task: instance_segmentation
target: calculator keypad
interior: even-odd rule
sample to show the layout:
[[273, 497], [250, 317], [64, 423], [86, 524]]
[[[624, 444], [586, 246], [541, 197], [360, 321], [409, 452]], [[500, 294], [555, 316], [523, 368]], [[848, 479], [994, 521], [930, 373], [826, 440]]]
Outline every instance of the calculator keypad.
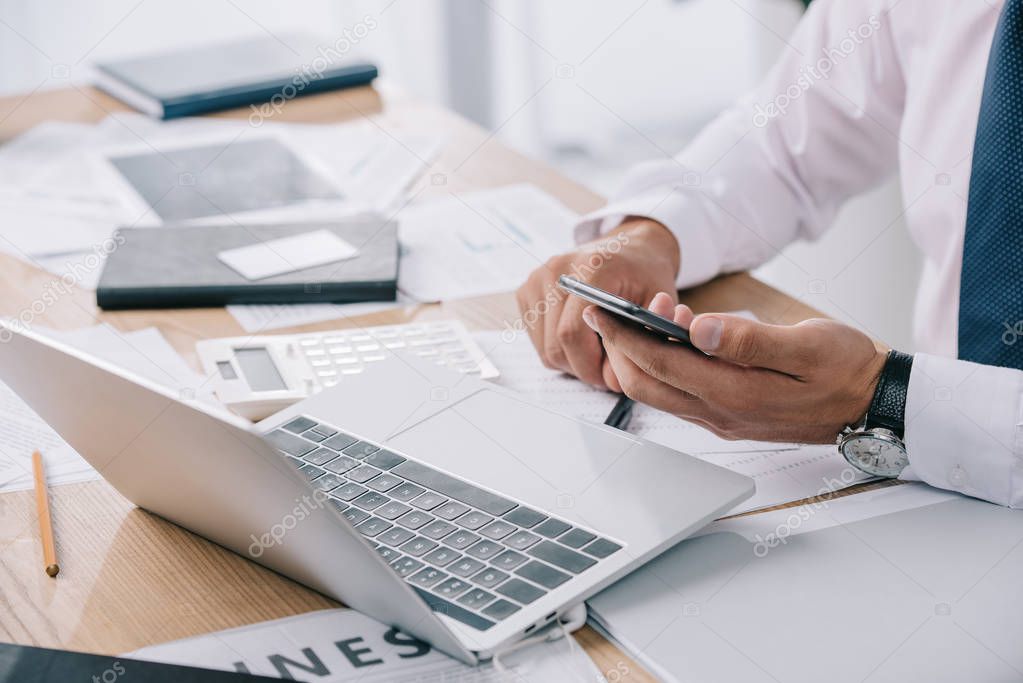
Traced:
[[385, 359], [390, 351], [402, 349], [462, 373], [477, 375], [484, 379], [496, 377], [498, 372], [457, 320], [429, 323], [412, 323], [300, 335], [296, 339], [297, 347], [309, 364], [317, 385], [321, 387], [332, 386], [343, 380], [343, 376], [362, 372], [368, 364]]

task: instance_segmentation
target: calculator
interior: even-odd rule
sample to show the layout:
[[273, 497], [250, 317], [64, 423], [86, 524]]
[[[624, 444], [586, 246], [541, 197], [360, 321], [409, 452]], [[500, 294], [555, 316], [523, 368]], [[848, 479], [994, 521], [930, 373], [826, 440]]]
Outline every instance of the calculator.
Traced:
[[462, 323], [450, 320], [357, 328], [292, 335], [253, 336], [205, 340], [197, 343], [196, 350], [206, 375], [211, 377], [217, 398], [235, 413], [254, 421], [263, 419], [321, 390], [344, 382], [345, 376], [363, 372], [398, 350], [435, 360], [438, 364], [459, 372], [489, 379], [497, 377], [498, 371], [472, 338]]

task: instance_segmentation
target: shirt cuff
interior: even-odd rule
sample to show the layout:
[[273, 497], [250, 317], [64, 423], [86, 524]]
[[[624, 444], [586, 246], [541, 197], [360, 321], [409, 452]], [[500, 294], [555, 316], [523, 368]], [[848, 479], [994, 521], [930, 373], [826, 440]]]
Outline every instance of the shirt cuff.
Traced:
[[910, 463], [899, 478], [923, 481], [934, 486], [1015, 508], [1023, 508], [1023, 371], [990, 366], [918, 353], [914, 359], [907, 396], [905, 440]]
[[684, 188], [677, 187], [666, 191], [661, 189], [613, 202], [601, 209], [582, 217], [575, 227], [574, 237], [577, 244], [591, 241], [617, 227], [625, 218], [634, 216], [652, 219], [666, 226], [676, 237], [681, 249], [681, 268], [675, 285], [681, 290], [708, 281], [720, 273], [721, 259], [711, 231], [706, 228], [706, 223], [699, 220], [698, 204], [688, 197]]

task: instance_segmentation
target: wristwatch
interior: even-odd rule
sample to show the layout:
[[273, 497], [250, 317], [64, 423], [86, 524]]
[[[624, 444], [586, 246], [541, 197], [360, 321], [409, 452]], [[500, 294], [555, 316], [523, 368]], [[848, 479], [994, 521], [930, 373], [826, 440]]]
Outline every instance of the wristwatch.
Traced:
[[909, 462], [904, 440], [904, 426], [906, 403], [913, 356], [890, 349], [873, 398], [862, 425], [858, 427], [846, 427], [837, 439], [838, 448], [847, 461], [856, 468], [873, 476], [891, 478], [898, 477]]

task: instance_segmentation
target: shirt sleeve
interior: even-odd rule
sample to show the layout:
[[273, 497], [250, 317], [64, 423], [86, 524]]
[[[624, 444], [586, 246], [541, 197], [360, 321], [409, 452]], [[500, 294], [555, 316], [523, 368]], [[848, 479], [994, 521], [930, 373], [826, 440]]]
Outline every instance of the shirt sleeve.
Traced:
[[914, 359], [907, 396], [905, 440], [910, 463], [900, 478], [919, 481], [1014, 508], [1023, 508], [1023, 371], [991, 366], [918, 353]]
[[818, 0], [811, 5], [777, 63], [760, 86], [712, 122], [683, 152], [669, 159], [642, 164], [628, 173], [619, 192], [606, 207], [583, 218], [574, 231], [577, 242], [589, 241], [617, 226], [627, 216], [649, 217], [667, 226], [676, 235], [683, 255], [678, 287], [690, 287], [723, 272], [746, 270], [764, 263], [797, 238], [816, 238], [829, 226], [844, 200], [878, 184], [897, 167], [897, 133], [902, 116], [905, 86], [889, 25], [889, 0]]

